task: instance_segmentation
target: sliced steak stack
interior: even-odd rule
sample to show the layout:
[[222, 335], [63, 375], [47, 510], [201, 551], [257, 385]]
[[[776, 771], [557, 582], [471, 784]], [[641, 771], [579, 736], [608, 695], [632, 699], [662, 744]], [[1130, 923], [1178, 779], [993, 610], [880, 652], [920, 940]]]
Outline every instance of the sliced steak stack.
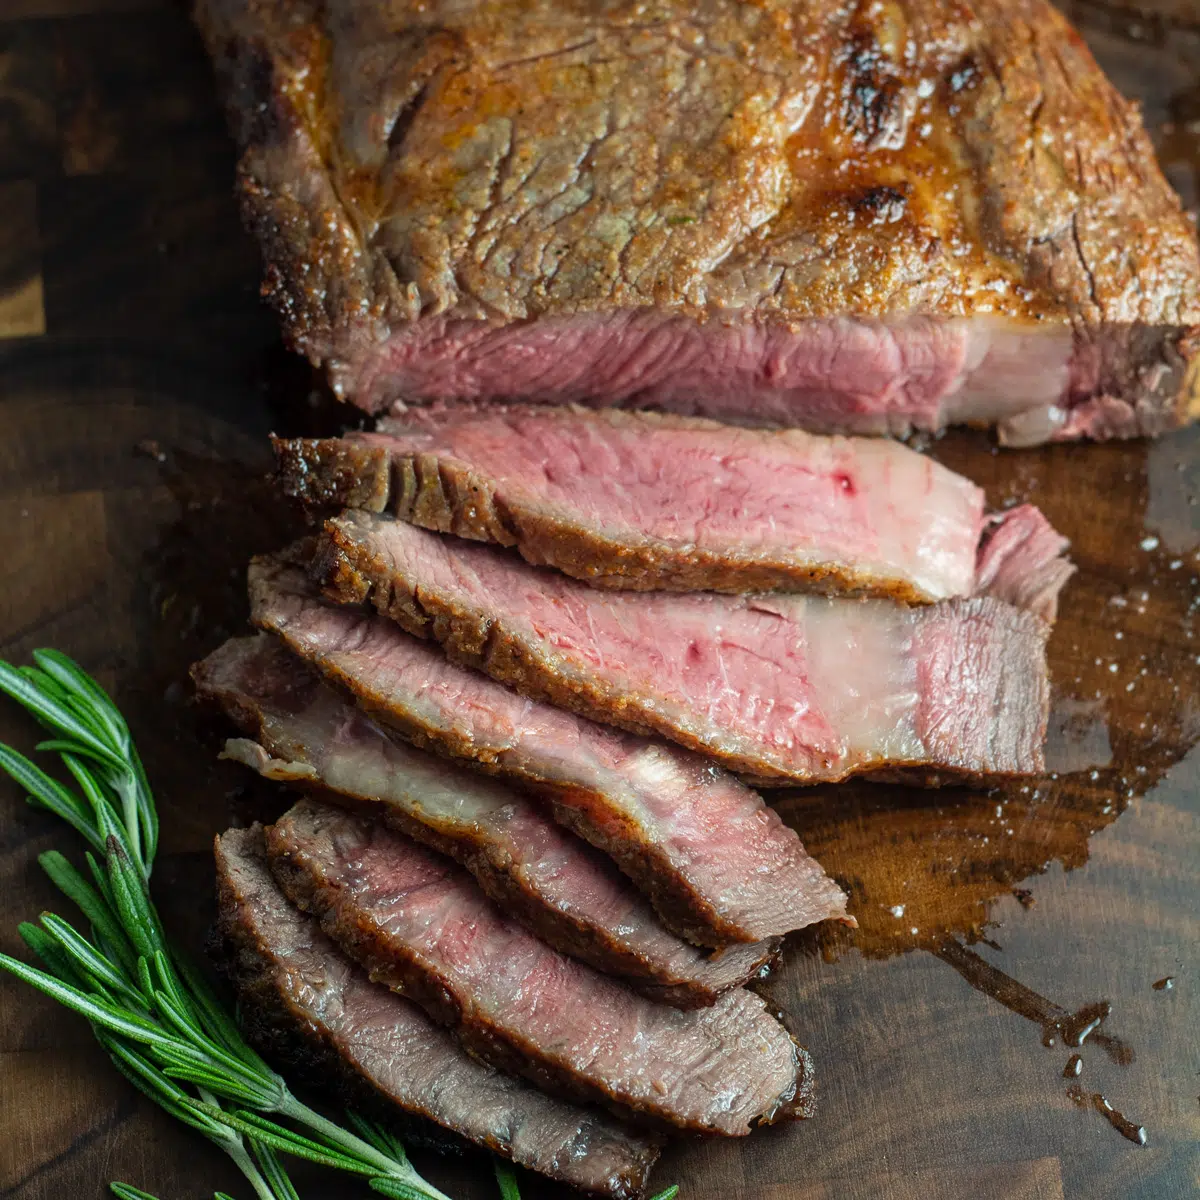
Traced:
[[548, 1088], [611, 1107], [617, 1113], [655, 1126], [738, 1136], [759, 1124], [807, 1112], [811, 1082], [810, 1062], [759, 997], [740, 989], [724, 994], [713, 1006], [685, 1012], [641, 998], [611, 979], [557, 953], [498, 911], [462, 869], [404, 837], [342, 810], [303, 800], [266, 832], [273, 874], [293, 903], [319, 917], [325, 931], [372, 975], [420, 1005], [476, 1056]]
[[262, 831], [258, 829], [228, 831], [216, 843], [220, 930], [250, 1032], [264, 1051], [306, 1055], [310, 1067], [343, 1078], [358, 1092], [368, 1091], [412, 1114], [566, 1185], [615, 1200], [636, 1200], [659, 1151], [653, 1139], [634, 1134], [603, 1114], [549, 1097], [528, 1084], [479, 1064], [416, 1005], [372, 982], [340, 953], [312, 919], [300, 913], [282, 894], [267, 868]]
[[[234, 739], [227, 743], [226, 756], [239, 759], [268, 777], [328, 789], [367, 810], [382, 810], [385, 823], [460, 861], [492, 899], [553, 947], [631, 983], [647, 994], [680, 1007], [704, 1006], [756, 974], [776, 953], [776, 941], [730, 947], [714, 958], [665, 930], [645, 900], [605, 856], [554, 823], [539, 806], [511, 787], [467, 772], [449, 762], [396, 743], [273, 639], [261, 634], [257, 639], [233, 639], [192, 671], [200, 695], [216, 699], [253, 740]], [[828, 916], [844, 913], [844, 897], [826, 880], [830, 901]], [[813, 863], [812, 875], [824, 878]]]
[[251, 619], [273, 633], [395, 731], [415, 743], [508, 778], [549, 797], [558, 820], [610, 855], [649, 897], [665, 924], [693, 942], [709, 945], [758, 941], [845, 914], [845, 896], [804, 851], [799, 839], [753, 790], [698, 756], [664, 742], [623, 734], [544, 703], [531, 701], [481, 675], [448, 661], [437, 649], [405, 633], [393, 622], [358, 610], [325, 604], [299, 567], [266, 558], [250, 565]]
[[988, 422], [1013, 442], [1158, 433], [1196, 415], [1200, 264], [1193, 226], [1159, 170], [1137, 109], [1115, 93], [1084, 44], [1048, 0], [928, 0], [879, 6], [800, 0], [566, 4], [553, 0], [395, 0], [197, 0], [198, 17], [223, 83], [237, 142], [243, 208], [265, 251], [267, 289], [296, 348], [326, 366], [336, 391], [373, 413], [410, 399], [515, 399], [651, 407], [742, 422], [872, 434]]
[[[886, 596], [919, 604], [986, 592], [1017, 600], [999, 590], [1006, 576], [1046, 575], [1043, 586], [1020, 598], [1051, 620], [1057, 593], [1072, 569], [1061, 556], [1066, 544], [1030, 506], [984, 520], [984, 493], [968, 480], [898, 442], [812, 436], [799, 431], [744, 430], [696, 419], [566, 408], [461, 408], [411, 409], [379, 423], [375, 432], [321, 440], [275, 440], [283, 490], [313, 507], [348, 507], [392, 514], [431, 530], [516, 548], [529, 563], [550, 566], [597, 586], [642, 590], [805, 591]], [[980, 573], [981, 537], [994, 555], [1003, 544], [1009, 571]]]
[[453, 660], [480, 669], [529, 696], [635, 732], [661, 734], [763, 783], [832, 781], [858, 773], [902, 773], [935, 781], [1040, 772], [1048, 707], [1044, 621], [988, 597], [911, 609], [893, 603], [800, 596], [739, 596], [601, 591], [552, 571], [534, 568], [497, 549], [438, 536], [389, 517], [351, 509], [328, 522], [316, 568], [330, 595], [349, 603], [368, 601], [414, 635], [439, 640]]
[[745, 430], [693, 419], [570, 408], [411, 409], [408, 414], [380, 422], [376, 432], [320, 441], [276, 441], [283, 489], [309, 503], [387, 511], [428, 529], [517, 548], [526, 561], [555, 568], [599, 586], [652, 590], [749, 592], [782, 589], [877, 594], [922, 603], [972, 594], [983, 517], [984, 494], [971, 482], [895, 441], [816, 437], [802, 432]]

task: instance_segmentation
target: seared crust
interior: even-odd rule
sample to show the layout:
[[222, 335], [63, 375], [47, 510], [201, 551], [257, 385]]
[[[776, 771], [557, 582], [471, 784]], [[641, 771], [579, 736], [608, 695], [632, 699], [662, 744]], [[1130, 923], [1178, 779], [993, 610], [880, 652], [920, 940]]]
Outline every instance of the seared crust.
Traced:
[[[252, 1044], [314, 1088], [335, 1089], [347, 1105], [370, 1113], [389, 1126], [399, 1126], [407, 1141], [444, 1151], [458, 1151], [478, 1145], [610, 1200], [636, 1200], [644, 1195], [647, 1176], [659, 1154], [658, 1141], [616, 1127], [594, 1113], [579, 1111], [581, 1142], [598, 1135], [613, 1170], [588, 1174], [571, 1168], [571, 1157], [579, 1155], [579, 1144], [563, 1144], [561, 1165], [549, 1157], [529, 1157], [514, 1145], [515, 1126], [511, 1122], [475, 1122], [470, 1141], [413, 1106], [413, 1096], [398, 1094], [387, 1085], [387, 1066], [380, 1081], [365, 1064], [373, 1045], [385, 1065], [396, 1027], [380, 1029], [363, 1044], [351, 1029], [335, 1032], [326, 1021], [353, 1025], [357, 1003], [371, 987], [364, 978], [343, 989], [327, 1014], [316, 1013], [299, 999], [312, 984], [318, 992], [336, 978], [338, 969], [354, 970], [314, 926], [297, 962], [294, 953], [264, 934], [263, 887], [275, 892], [272, 902], [291, 908], [268, 874], [264, 832], [258, 824], [249, 829], [232, 829], [214, 840], [218, 898], [218, 921], [212, 941], [218, 959], [238, 989], [240, 1022]], [[545, 1098], [529, 1093], [535, 1101], [531, 1121], [545, 1120]], [[356, 1038], [355, 1052], [348, 1055], [338, 1036]], [[617, 1144], [623, 1152], [617, 1159], [610, 1153]], [[495, 1093], [482, 1101], [485, 1106], [496, 1102]]]
[[[657, 1131], [715, 1132], [691, 1125], [683, 1118], [669, 1122], [661, 1105], [637, 1105], [618, 1099], [572, 1064], [525, 1042], [517, 1032], [496, 1026], [483, 1011], [459, 1001], [449, 980], [439, 974], [439, 967], [388, 933], [379, 922], [357, 918], [353, 902], [343, 906], [341, 884], [322, 864], [302, 852], [294, 852], [285, 820], [265, 831], [270, 868], [281, 889], [297, 907], [317, 918], [323, 930], [349, 957], [366, 969], [373, 981], [384, 984], [418, 1004], [437, 1022], [450, 1028], [465, 1049], [480, 1060], [531, 1081], [550, 1094], [602, 1106], [620, 1118]], [[759, 1125], [811, 1116], [814, 1106], [812, 1057], [790, 1035], [796, 1079], [770, 1112], [760, 1115]], [[735, 1137], [751, 1132], [746, 1128], [737, 1132], [723, 1131]]]
[[636, 0], [373, 4], [366, 0], [199, 0], [196, 14], [223, 79], [233, 125], [244, 152], [238, 174], [247, 218], [265, 247], [266, 289], [296, 347], [329, 366], [335, 387], [354, 393], [358, 364], [387, 334], [419, 319], [502, 323], [578, 313], [652, 308], [701, 322], [913, 315], [1000, 317], [1071, 326], [1078, 342], [1071, 403], [1090, 406], [1085, 422], [1094, 433], [1149, 432], [1195, 415], [1200, 263], [1191, 226], [1159, 169], [1137, 111], [1105, 79], [1082, 40], [1047, 0], [906, 0], [885, 6], [669, 0], [650, 16]]
[[[625, 819], [611, 797], [535, 773], [532, 764], [523, 761], [516, 769], [505, 755], [475, 741], [468, 725], [434, 726], [388, 703], [387, 697], [363, 687], [360, 681], [342, 669], [334, 657], [321, 661], [319, 668], [324, 678], [348, 695], [365, 711], [418, 748], [451, 758], [486, 773], [510, 779], [551, 803], [556, 821], [610, 856], [648, 898], [666, 929], [695, 944], [717, 949], [733, 942], [749, 944], [763, 936], [722, 912], [645, 830], [623, 824]], [[254, 559], [249, 570], [249, 588], [253, 621], [278, 636], [300, 657], [307, 657], [303, 642], [270, 615], [274, 605], [273, 592], [309, 587], [299, 569], [312, 567], [318, 546], [306, 540], [280, 555]], [[844, 894], [826, 879], [820, 890], [822, 904], [814, 907], [813, 919], [846, 919]]]

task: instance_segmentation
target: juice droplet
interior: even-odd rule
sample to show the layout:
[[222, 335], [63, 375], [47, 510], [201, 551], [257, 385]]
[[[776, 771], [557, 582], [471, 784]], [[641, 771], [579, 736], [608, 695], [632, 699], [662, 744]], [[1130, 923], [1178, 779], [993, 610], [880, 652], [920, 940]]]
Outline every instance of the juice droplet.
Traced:
[[1147, 1135], [1144, 1127], [1135, 1123], [1116, 1110], [1112, 1106], [1102, 1094], [1096, 1092], [1092, 1097], [1092, 1104], [1122, 1136], [1140, 1146], [1145, 1146], [1147, 1142]]
[[1160, 991], [1174, 989], [1174, 977], [1168, 976], [1154, 982], [1152, 986], [1154, 990]]
[[1077, 1054], [1072, 1054], [1068, 1060], [1064, 1068], [1063, 1074], [1064, 1078], [1072, 1078], [1077, 1077], [1081, 1074], [1082, 1066], [1082, 1060], [1081, 1056]]

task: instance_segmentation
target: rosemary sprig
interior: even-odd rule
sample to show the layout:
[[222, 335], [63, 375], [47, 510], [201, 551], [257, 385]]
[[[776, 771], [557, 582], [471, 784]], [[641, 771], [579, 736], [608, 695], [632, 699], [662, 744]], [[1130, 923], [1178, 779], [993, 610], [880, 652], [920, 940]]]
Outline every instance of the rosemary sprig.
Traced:
[[[123, 1076], [167, 1112], [213, 1141], [236, 1163], [260, 1200], [300, 1200], [278, 1155], [297, 1157], [362, 1177], [374, 1191], [393, 1200], [450, 1200], [412, 1168], [402, 1144], [389, 1130], [354, 1113], [345, 1113], [348, 1129], [302, 1103], [245, 1040], [199, 970], [169, 943], [148, 889], [158, 843], [158, 817], [145, 772], [124, 719], [104, 690], [71, 659], [55, 650], [37, 650], [32, 667], [16, 668], [0, 659], [0, 687], [52, 733], [36, 749], [57, 754], [79, 790], [63, 785], [18, 751], [0, 743], [0, 767], [25, 789], [29, 803], [57, 814], [87, 841], [87, 877], [55, 850], [38, 859], [48, 877], [87, 919], [88, 936], [52, 912], [41, 914], [40, 924], [22, 923], [18, 931], [45, 969], [0, 954], [0, 967], [89, 1019], [96, 1037]], [[515, 1173], [507, 1163], [493, 1159], [501, 1200], [521, 1200]], [[109, 1185], [119, 1200], [157, 1200], [152, 1195], [122, 1182]], [[680, 1189], [672, 1185], [652, 1200], [674, 1200]], [[213, 1200], [232, 1200], [218, 1191]]]
[[[68, 788], [11, 747], [0, 745], [0, 766], [26, 790], [30, 803], [58, 814], [104, 858], [86, 855], [90, 880], [54, 851], [38, 860], [55, 885], [79, 907], [91, 928], [87, 936], [53, 913], [43, 914], [38, 925], [22, 924], [20, 932], [45, 969], [0, 954], [0, 966], [87, 1018], [121, 1074], [158, 1104], [220, 1146], [237, 1164], [261, 1200], [298, 1200], [277, 1153], [308, 1159], [363, 1177], [381, 1193], [410, 1200], [450, 1200], [415, 1171], [397, 1140], [362, 1121], [357, 1126], [373, 1134], [365, 1138], [298, 1101], [285, 1082], [246, 1042], [200, 975], [169, 945], [148, 888], [158, 840], [158, 820], [146, 776], [124, 720], [105, 692], [67, 656], [43, 649], [34, 653], [35, 666], [19, 669], [0, 661], [0, 688], [28, 710], [53, 735], [37, 749], [57, 753], [77, 787]], [[123, 1184], [113, 1187], [116, 1195], [139, 1198], [146, 1195]]]

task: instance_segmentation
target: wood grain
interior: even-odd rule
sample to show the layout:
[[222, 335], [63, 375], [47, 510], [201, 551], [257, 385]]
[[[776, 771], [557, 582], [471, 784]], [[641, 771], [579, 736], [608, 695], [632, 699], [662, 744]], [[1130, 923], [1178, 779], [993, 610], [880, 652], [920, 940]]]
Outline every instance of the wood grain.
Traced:
[[[1071, 537], [1078, 566], [1052, 644], [1055, 773], [1025, 790], [917, 792], [865, 784], [777, 794], [778, 808], [850, 891], [861, 928], [796, 937], [767, 991], [801, 1031], [817, 1062], [820, 1104], [815, 1120], [734, 1143], [681, 1142], [670, 1149], [657, 1179], [681, 1182], [683, 1200], [1177, 1200], [1200, 1195], [1200, 978], [1195, 958], [1200, 939], [1200, 558], [1200, 434], [1188, 432], [1155, 445], [1064, 447], [999, 455], [981, 435], [954, 434], [930, 451], [981, 482], [996, 506], [1032, 499]], [[240, 230], [231, 195], [233, 163], [198, 42], [178, 8], [135, 0], [8, 0], [0, 5], [0, 424], [0, 654], [19, 659], [44, 643], [64, 647], [115, 689], [142, 746], [163, 812], [163, 846], [155, 888], [170, 928], [198, 951], [211, 916], [211, 833], [273, 801], [212, 752], [219, 734], [188, 706], [185, 667], [244, 622], [241, 570], [249, 553], [281, 542], [290, 522], [261, 481], [267, 432], [325, 432], [331, 418], [306, 366], [281, 349], [273, 319], [258, 306], [256, 251]], [[99, 1200], [109, 1179], [124, 1178], [168, 1200], [247, 1191], [217, 1151], [134, 1095], [105, 1063], [84, 1024], [4, 977], [0, 988], [0, 1198]], [[1200, 173], [1200, 34], [1162, 22], [1133, 31], [1119, 6], [1073, 6], [1106, 70], [1143, 103], [1167, 171], [1192, 205]], [[21, 953], [15, 924], [56, 903], [35, 856], [72, 839], [5, 785], [0, 788], [0, 951]], [[1088, 1042], [1079, 1083], [1147, 1126], [1149, 1145], [1140, 1150], [1067, 1096], [1062, 1038], [1045, 1047], [1044, 1018], [1107, 999], [1109, 1043]], [[460, 1200], [496, 1196], [484, 1162], [417, 1157], [420, 1166]], [[369, 1193], [319, 1171], [297, 1171], [305, 1200]], [[0, 706], [0, 738], [28, 748], [37, 735], [9, 706]], [[528, 1197], [550, 1197], [556, 1190], [524, 1180]]]

